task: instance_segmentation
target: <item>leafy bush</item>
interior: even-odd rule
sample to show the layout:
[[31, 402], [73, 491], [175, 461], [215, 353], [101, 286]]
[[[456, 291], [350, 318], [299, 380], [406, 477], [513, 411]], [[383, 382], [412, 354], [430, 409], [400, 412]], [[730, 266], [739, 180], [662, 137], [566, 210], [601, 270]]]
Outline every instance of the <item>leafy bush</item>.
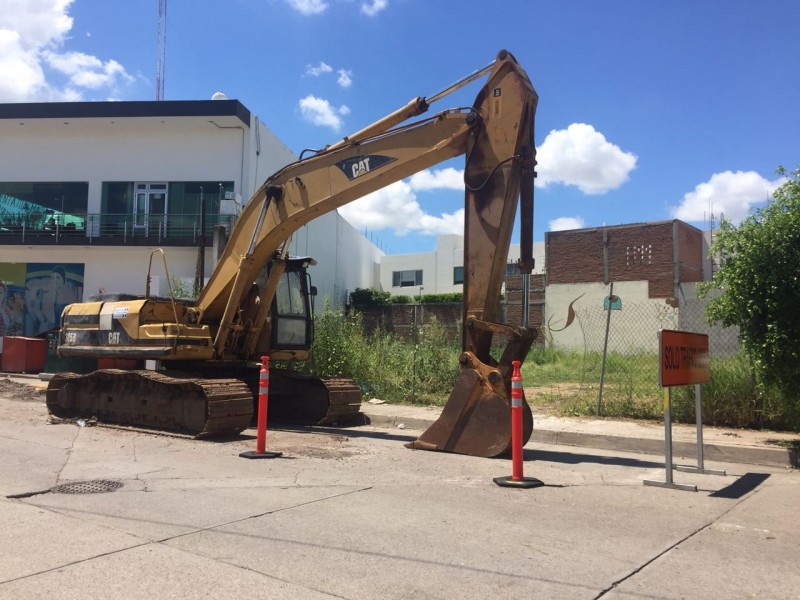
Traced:
[[350, 295], [351, 302], [355, 306], [363, 306], [384, 305], [388, 303], [391, 295], [389, 292], [383, 292], [372, 289], [356, 288]]
[[427, 304], [452, 303], [459, 303], [463, 302], [463, 293], [456, 292], [454, 293], [424, 294], [421, 298], [421, 302]]
[[739, 326], [742, 345], [752, 358], [752, 364], [764, 385], [781, 387], [794, 412], [800, 411], [800, 396], [796, 392], [800, 387], [800, 316], [797, 310], [797, 301], [800, 296], [800, 279], [797, 275], [797, 266], [800, 261], [800, 168], [789, 174], [782, 168], [777, 171], [787, 179], [776, 189], [770, 202], [736, 226], [723, 219], [711, 250], [712, 255], [721, 257], [723, 262], [711, 281], [697, 286], [701, 297], [719, 289], [721, 294], [710, 299], [707, 306], [707, 316], [710, 322], [719, 322], [726, 326]]

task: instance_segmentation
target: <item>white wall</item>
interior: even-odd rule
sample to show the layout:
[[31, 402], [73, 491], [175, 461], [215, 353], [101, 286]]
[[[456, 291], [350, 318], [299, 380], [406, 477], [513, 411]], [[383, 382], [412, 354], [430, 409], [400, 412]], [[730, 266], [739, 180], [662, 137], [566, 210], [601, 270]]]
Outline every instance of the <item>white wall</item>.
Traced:
[[[419, 286], [405, 287], [393, 287], [393, 272], [405, 270], [423, 270], [423, 294], [463, 292], [463, 284], [454, 284], [454, 267], [463, 266], [464, 239], [462, 235], [450, 234], [437, 237], [435, 252], [415, 253], [383, 256], [380, 265], [380, 290], [389, 291], [394, 295], [419, 295]], [[533, 250], [535, 265], [534, 273], [544, 273], [544, 242], [535, 242]], [[508, 262], [516, 262], [520, 256], [520, 244], [512, 244], [509, 249]]]
[[251, 118], [251, 129], [247, 139], [249, 150], [247, 167], [242, 195], [245, 202], [272, 174], [288, 164], [297, 160], [299, 158], [254, 114]]
[[[596, 317], [603, 311], [605, 297], [609, 295], [609, 286], [600, 282], [577, 284], [550, 284], [545, 287], [545, 315], [544, 322], [548, 343], [555, 347], [578, 350], [583, 350], [587, 344], [591, 346], [597, 336], [597, 328], [604, 329], [605, 321], [601, 316], [599, 325], [596, 318], [589, 324], [576, 317], [568, 327], [570, 303], [578, 316], [590, 313]], [[648, 281], [629, 282], [615, 282], [613, 292], [622, 300], [622, 311], [612, 311], [611, 324], [614, 329], [614, 335], [610, 337], [609, 351], [627, 351], [639, 344], [642, 350], [651, 351], [657, 347], [655, 333], [662, 325], [656, 321], [657, 308], [665, 306], [664, 299], [650, 299]], [[642, 313], [639, 309], [633, 316], [633, 308], [652, 303], [654, 310]], [[643, 331], [653, 331], [652, 340], [647, 336]], [[583, 329], [590, 325], [594, 328], [591, 333]]]
[[[0, 260], [4, 263], [79, 263], [85, 265], [84, 280], [84, 298], [98, 293], [101, 287], [110, 292], [144, 294], [150, 254], [154, 248], [140, 247], [110, 246], [95, 247], [83, 246], [49, 246], [45, 247], [3, 246]], [[167, 263], [171, 277], [187, 278], [194, 279], [197, 248], [165, 248]], [[162, 294], [160, 278], [164, 275], [163, 261], [158, 253], [153, 259], [152, 273], [154, 280], [150, 290], [153, 295]], [[210, 260], [209, 253], [206, 260]]]
[[317, 309], [322, 309], [323, 298], [328, 298], [332, 307], [341, 307], [347, 302], [347, 294], [358, 288], [371, 288], [377, 286], [375, 266], [380, 263], [384, 253], [362, 235], [335, 211], [317, 218], [298, 230], [293, 237], [289, 252], [295, 256], [309, 256], [317, 260], [318, 264], [309, 269], [312, 284], [318, 288]]
[[99, 119], [74, 119], [67, 125], [57, 119], [41, 119], [12, 129], [7, 122], [0, 127], [3, 139], [0, 150], [0, 177], [5, 181], [84, 181], [89, 183], [88, 213], [101, 212], [102, 182], [107, 181], [194, 181], [223, 180], [234, 181], [236, 193], [242, 189], [242, 154], [244, 129], [221, 129], [209, 123], [208, 119], [164, 118], [165, 123], [155, 123], [149, 118], [126, 118], [113, 123]]

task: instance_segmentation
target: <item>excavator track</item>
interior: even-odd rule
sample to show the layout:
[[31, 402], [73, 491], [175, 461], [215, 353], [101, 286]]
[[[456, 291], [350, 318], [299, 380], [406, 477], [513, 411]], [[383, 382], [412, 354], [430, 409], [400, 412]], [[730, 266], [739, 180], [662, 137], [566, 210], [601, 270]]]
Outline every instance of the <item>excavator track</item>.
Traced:
[[168, 374], [157, 371], [105, 369], [86, 374], [63, 373], [55, 375], [49, 383], [46, 395], [47, 408], [52, 415], [61, 418], [94, 417], [101, 421], [164, 430], [187, 432], [198, 438], [237, 434], [250, 426], [253, 412], [253, 398], [250, 388], [240, 379], [210, 379]]
[[335, 377], [312, 377], [295, 372], [272, 368], [270, 372], [269, 397], [269, 416], [278, 420], [285, 420], [312, 425], [342, 425], [355, 421], [360, 414], [361, 392], [357, 384], [351, 379]]

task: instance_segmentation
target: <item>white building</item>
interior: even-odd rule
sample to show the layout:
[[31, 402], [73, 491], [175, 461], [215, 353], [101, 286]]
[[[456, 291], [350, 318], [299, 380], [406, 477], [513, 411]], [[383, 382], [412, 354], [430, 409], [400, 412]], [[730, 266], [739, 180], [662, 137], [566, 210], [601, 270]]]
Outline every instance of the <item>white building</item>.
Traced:
[[[382, 256], [379, 279], [381, 290], [390, 292], [394, 295], [419, 295], [421, 289], [423, 294], [463, 292], [464, 266], [463, 262], [464, 250], [464, 236], [452, 234], [437, 237], [436, 249], [432, 252]], [[544, 242], [535, 242], [533, 250], [535, 265], [534, 273], [544, 273]], [[520, 244], [512, 244], [509, 249], [508, 261], [511, 266], [520, 259]], [[509, 269], [513, 272], [513, 266]]]
[[[201, 197], [205, 205], [207, 247], [204, 253], [204, 277], [208, 278], [216, 262], [211, 243], [216, 225], [229, 225], [248, 198], [269, 175], [298, 158], [238, 100], [197, 101], [37, 103], [0, 104], [0, 271], [2, 315], [0, 335], [35, 335], [54, 326], [59, 305], [83, 299], [101, 290], [143, 294], [151, 252], [158, 247], [165, 249], [171, 279], [195, 280], [201, 234]], [[328, 296], [335, 307], [345, 302], [345, 290], [373, 286], [381, 252], [333, 212], [305, 226], [295, 236], [292, 252], [311, 255], [319, 262], [311, 274], [320, 296]], [[153, 293], [165, 294], [167, 288], [161, 259], [153, 260]]]

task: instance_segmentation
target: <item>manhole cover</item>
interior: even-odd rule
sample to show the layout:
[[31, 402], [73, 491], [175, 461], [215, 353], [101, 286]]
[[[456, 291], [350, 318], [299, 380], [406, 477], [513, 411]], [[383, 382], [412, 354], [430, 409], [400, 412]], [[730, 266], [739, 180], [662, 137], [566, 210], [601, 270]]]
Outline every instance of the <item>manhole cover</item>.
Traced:
[[92, 480], [90, 481], [81, 481], [62, 484], [51, 488], [51, 492], [55, 493], [70, 494], [85, 494], [104, 493], [111, 492], [124, 486], [122, 482], [110, 480]]

